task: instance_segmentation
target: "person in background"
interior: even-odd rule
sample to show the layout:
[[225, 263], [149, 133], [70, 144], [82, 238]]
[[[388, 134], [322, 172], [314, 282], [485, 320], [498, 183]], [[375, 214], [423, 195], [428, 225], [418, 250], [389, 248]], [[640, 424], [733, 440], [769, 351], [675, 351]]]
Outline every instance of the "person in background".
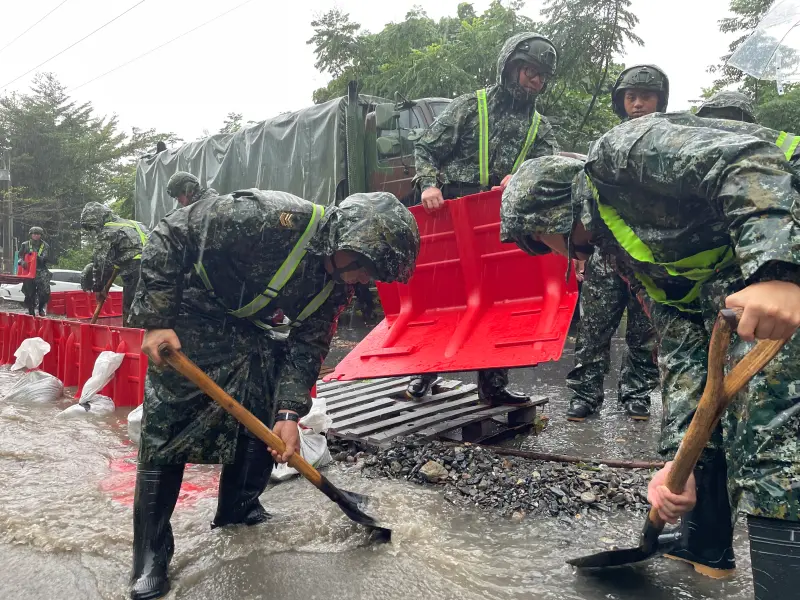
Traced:
[[[558, 57], [555, 47], [548, 39], [536, 33], [526, 32], [515, 35], [504, 43], [498, 59], [496, 85], [457, 98], [450, 103], [415, 145], [415, 184], [421, 194], [421, 202], [428, 212], [442, 210], [445, 201], [486, 190], [505, 183], [525, 159], [555, 154], [560, 150], [550, 123], [536, 109], [536, 100], [556, 73]], [[478, 391], [482, 400], [494, 405], [526, 403], [530, 397], [508, 391], [508, 369], [486, 369], [478, 372]], [[415, 376], [408, 385], [407, 396], [420, 399], [427, 394], [437, 377], [435, 373]]]
[[39, 316], [46, 316], [46, 307], [50, 298], [50, 284], [53, 274], [47, 269], [52, 257], [50, 247], [42, 238], [44, 232], [41, 227], [34, 226], [29, 229], [30, 239], [22, 244], [19, 251], [19, 264], [23, 264], [25, 254], [33, 253], [37, 254], [35, 279], [24, 281], [22, 285], [22, 290], [24, 297], [24, 304], [30, 315], [35, 315], [37, 306]]

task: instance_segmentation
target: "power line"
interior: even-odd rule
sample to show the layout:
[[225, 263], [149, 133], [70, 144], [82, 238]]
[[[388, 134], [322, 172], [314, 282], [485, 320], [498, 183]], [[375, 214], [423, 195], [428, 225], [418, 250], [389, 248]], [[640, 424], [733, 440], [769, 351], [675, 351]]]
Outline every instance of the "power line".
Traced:
[[19, 39], [44, 20], [69, 0], [64, 0], [33, 24], [24, 31], [17, 36], [0, 49], [0, 53], [3, 51]]
[[150, 54], [151, 54], [209, 24], [238, 9], [253, 1], [251, 0], [247, 0], [234, 7], [193, 28], [162, 44], [147, 51], [142, 54], [99, 75], [75, 87], [68, 90], [68, 92], [73, 92], [101, 78], [129, 65], [134, 62]]
[[54, 59], [106, 27], [146, 1], [147, 0], [141, 0], [124, 11], [85, 36], [34, 67], [12, 80], [0, 86], [0, 88], [5, 88]]

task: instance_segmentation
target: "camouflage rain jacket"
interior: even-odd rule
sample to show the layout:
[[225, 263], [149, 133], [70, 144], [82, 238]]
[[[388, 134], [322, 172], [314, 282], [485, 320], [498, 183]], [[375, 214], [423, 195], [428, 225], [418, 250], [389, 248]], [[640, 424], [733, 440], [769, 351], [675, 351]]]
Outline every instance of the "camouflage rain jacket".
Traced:
[[[458, 183], [480, 188], [478, 100], [475, 92], [460, 96], [451, 102], [415, 145], [416, 183], [421, 191], [434, 186], [442, 186]], [[510, 173], [524, 145], [535, 111], [536, 95], [515, 93], [512, 83], [504, 80], [507, 63], [519, 44], [537, 35], [532, 33], [521, 33], [507, 40], [502, 49], [497, 64], [497, 84], [487, 89], [489, 166], [490, 186], [499, 185], [503, 178]], [[527, 152], [527, 159], [558, 153], [559, 147], [547, 118], [542, 117], [535, 140]]]
[[[327, 354], [338, 316], [353, 293], [350, 286], [332, 281], [323, 259], [338, 250], [353, 250], [367, 257], [377, 269], [377, 279], [408, 281], [419, 250], [419, 234], [412, 215], [389, 193], [357, 194], [346, 199], [339, 207], [326, 208], [317, 228], [309, 227], [313, 211], [320, 215], [322, 208], [288, 193], [250, 189], [212, 198], [173, 211], [156, 226], [143, 253], [141, 278], [132, 309], [131, 325], [147, 329], [175, 329], [186, 355], [224, 389], [265, 423], [272, 424], [277, 409], [292, 409], [304, 416], [311, 406], [310, 393]], [[146, 380], [140, 461], [159, 464], [194, 463], [231, 463], [235, 454], [238, 423], [179, 374], [150, 366]], [[267, 286], [308, 228], [313, 236], [305, 254], [289, 280], [268, 305], [250, 318], [237, 317], [230, 313], [268, 296]], [[287, 332], [269, 331], [256, 324], [278, 326], [288, 319], [296, 323], [299, 314], [320, 294], [329, 293], [319, 308]]]
[[[775, 142], [728, 131], [730, 122], [679, 115], [653, 115], [622, 124], [604, 135], [591, 150], [585, 168], [598, 193], [594, 195], [579, 164], [558, 158], [555, 166], [529, 160], [506, 191], [503, 204], [503, 234], [510, 242], [525, 233], [566, 233], [580, 212], [597, 245], [615, 257], [617, 267], [640, 293], [659, 337], [659, 363], [664, 407], [660, 451], [669, 459], [675, 453], [693, 415], [705, 383], [711, 327], [727, 296], [756, 281], [783, 280], [800, 283], [800, 185]], [[702, 460], [712, 456], [711, 448], [722, 445], [726, 450], [732, 505], [751, 514], [800, 520], [800, 489], [796, 484], [800, 476], [800, 339], [796, 335], [770, 365], [753, 379], [722, 418], [724, 437], [716, 434]], [[611, 208], [637, 238], [649, 248], [655, 262], [668, 263], [709, 250], [729, 248], [728, 256], [701, 285], [696, 298], [681, 309], [658, 302], [644, 290], [643, 278], [648, 278], [671, 299], [686, 297], [692, 286], [686, 279], [673, 276], [662, 266], [637, 259], [615, 239], [600, 212], [600, 207]], [[751, 346], [735, 338], [729, 350], [731, 361], [738, 361]], [[564, 201], [565, 182], [572, 182], [572, 205]], [[757, 125], [735, 124], [757, 130]]]
[[114, 266], [119, 266], [122, 280], [129, 280], [138, 273], [143, 246], [142, 234], [146, 237], [149, 232], [143, 224], [119, 217], [108, 207], [96, 202], [90, 202], [84, 208], [81, 215], [81, 224], [95, 233], [96, 237], [93, 255], [93, 279], [94, 291], [101, 291], [110, 277]]

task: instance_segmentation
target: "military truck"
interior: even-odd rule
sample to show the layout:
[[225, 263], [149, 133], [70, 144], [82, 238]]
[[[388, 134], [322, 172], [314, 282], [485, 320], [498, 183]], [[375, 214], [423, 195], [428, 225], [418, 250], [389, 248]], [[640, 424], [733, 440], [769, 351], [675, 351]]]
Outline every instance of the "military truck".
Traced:
[[165, 193], [169, 177], [179, 170], [191, 172], [205, 185], [223, 193], [248, 188], [285, 191], [323, 205], [334, 204], [352, 193], [367, 191], [390, 191], [408, 205], [414, 204], [411, 183], [414, 173], [413, 145], [415, 141], [451, 101], [445, 98], [428, 98], [411, 101], [400, 98], [394, 102], [378, 97], [358, 94], [356, 82], [350, 82], [347, 96], [257, 123], [230, 134], [218, 134], [172, 149], [163, 149], [140, 159], [137, 166], [135, 193], [135, 218], [152, 228], [176, 203]]

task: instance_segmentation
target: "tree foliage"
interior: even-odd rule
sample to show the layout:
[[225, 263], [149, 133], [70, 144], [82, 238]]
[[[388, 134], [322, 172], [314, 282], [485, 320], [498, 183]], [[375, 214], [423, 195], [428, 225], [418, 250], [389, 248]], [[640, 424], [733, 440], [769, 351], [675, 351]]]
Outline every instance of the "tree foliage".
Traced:
[[551, 37], [560, 51], [559, 74], [539, 101], [539, 110], [550, 117], [565, 148], [585, 150], [589, 141], [618, 122], [609, 105], [608, 84], [615, 79], [622, 66], [613, 63], [612, 56], [623, 52], [626, 45], [643, 43], [633, 31], [639, 19], [630, 11], [630, 0], [546, 0], [543, 12], [546, 21], [539, 23], [522, 14], [523, 1], [514, 0], [504, 3], [494, 0], [482, 14], [477, 14], [472, 4], [464, 2], [458, 6], [456, 15], [435, 21], [417, 6], [408, 12], [402, 22], [388, 24], [378, 33], [366, 32], [346, 14], [336, 8], [311, 22], [315, 33], [307, 42], [315, 47], [316, 68], [332, 76], [328, 85], [315, 91], [313, 98], [317, 104], [345, 94], [349, 80], [358, 80], [362, 92], [390, 98], [398, 92], [409, 98], [436, 97], [452, 98], [492, 84], [497, 80], [496, 65], [501, 46], [510, 36], [523, 31], [539, 31]]
[[[758, 122], [775, 130], [800, 132], [800, 84], [789, 84], [784, 86], [784, 95], [779, 95], [774, 81], [760, 81], [734, 68], [724, 65], [730, 56], [755, 30], [757, 26], [774, 4], [776, 0], [731, 0], [729, 9], [733, 16], [719, 20], [719, 27], [721, 32], [741, 34], [729, 45], [729, 52], [721, 58], [721, 63], [709, 67], [709, 71], [718, 77], [710, 87], [704, 90], [703, 97], [707, 98], [723, 88], [735, 88], [749, 96], [754, 101]], [[784, 59], [797, 60], [797, 55], [785, 54]]]
[[158, 139], [173, 143], [180, 141], [172, 134], [158, 134], [153, 130], [133, 129], [130, 133], [120, 132], [116, 116], [96, 116], [91, 103], [77, 103], [66, 94], [64, 87], [51, 72], [37, 75], [28, 93], [11, 93], [0, 98], [0, 147], [10, 149], [15, 236], [25, 240], [29, 228], [35, 224], [44, 228], [49, 242], [57, 253], [80, 246], [79, 215], [86, 202], [114, 203], [114, 208], [124, 216], [133, 217], [133, 191], [136, 158], [147, 151], [154, 151]]

